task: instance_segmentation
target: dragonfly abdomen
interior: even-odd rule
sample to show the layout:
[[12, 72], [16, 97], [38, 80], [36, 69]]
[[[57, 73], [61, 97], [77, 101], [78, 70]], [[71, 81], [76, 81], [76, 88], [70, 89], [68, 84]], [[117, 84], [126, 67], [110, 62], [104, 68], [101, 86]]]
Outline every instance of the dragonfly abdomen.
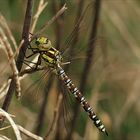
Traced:
[[58, 65], [57, 71], [58, 75], [63, 82], [71, 93], [72, 93], [82, 106], [83, 108], [88, 114], [91, 119], [94, 123], [97, 128], [101, 131], [107, 134], [105, 135], [109, 135], [108, 134], [105, 128], [100, 119], [98, 119], [98, 118], [94, 112], [92, 108], [89, 104], [87, 100], [85, 98], [81, 93], [77, 87], [75, 86], [71, 80], [66, 74], [63, 69], [59, 66]]

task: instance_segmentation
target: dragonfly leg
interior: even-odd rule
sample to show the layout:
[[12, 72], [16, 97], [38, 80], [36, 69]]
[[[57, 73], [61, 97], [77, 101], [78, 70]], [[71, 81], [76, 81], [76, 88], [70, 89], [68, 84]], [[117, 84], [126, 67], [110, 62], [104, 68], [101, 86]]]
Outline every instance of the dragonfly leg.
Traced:
[[[24, 59], [23, 63], [28, 66], [33, 70], [35, 70], [33, 71], [37, 70], [39, 65], [41, 65], [41, 57], [39, 55], [37, 62], [34, 62], [27, 60]], [[31, 63], [35, 65], [35, 67], [30, 66], [28, 63]]]
[[41, 66], [41, 55], [39, 55], [35, 68], [36, 71], [37, 69], [40, 64]]
[[33, 52], [33, 53], [27, 56], [26, 55], [25, 53], [25, 58], [27, 58], [27, 59], [38, 53], [39, 52]]
[[24, 61], [29, 63], [36, 64], [36, 62], [33, 62], [25, 59]]
[[34, 67], [30, 66], [29, 64], [24, 61], [22, 62], [29, 67], [33, 70], [34, 70]]

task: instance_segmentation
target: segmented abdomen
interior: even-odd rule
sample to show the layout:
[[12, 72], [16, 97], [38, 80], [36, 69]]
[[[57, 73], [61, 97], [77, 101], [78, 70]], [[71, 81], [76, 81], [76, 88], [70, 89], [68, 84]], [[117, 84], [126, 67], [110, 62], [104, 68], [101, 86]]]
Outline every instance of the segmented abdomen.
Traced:
[[105, 135], [109, 135], [108, 134], [105, 128], [100, 119], [98, 119], [98, 118], [94, 112], [92, 108], [89, 104], [85, 98], [78, 89], [68, 77], [64, 71], [60, 66], [58, 66], [57, 71], [58, 75], [63, 82], [67, 87], [68, 89], [76, 98], [81, 104], [84, 109], [88, 114], [91, 119], [94, 123], [97, 128], [101, 131], [107, 134]]

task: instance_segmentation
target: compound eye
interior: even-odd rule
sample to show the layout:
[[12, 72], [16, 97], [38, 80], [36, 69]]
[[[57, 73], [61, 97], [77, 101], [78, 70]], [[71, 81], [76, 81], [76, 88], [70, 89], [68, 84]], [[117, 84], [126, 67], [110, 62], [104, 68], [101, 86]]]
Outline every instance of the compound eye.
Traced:
[[40, 45], [40, 43], [37, 39], [35, 42], [36, 45]]
[[46, 40], [45, 44], [48, 44], [49, 40], [47, 37]]

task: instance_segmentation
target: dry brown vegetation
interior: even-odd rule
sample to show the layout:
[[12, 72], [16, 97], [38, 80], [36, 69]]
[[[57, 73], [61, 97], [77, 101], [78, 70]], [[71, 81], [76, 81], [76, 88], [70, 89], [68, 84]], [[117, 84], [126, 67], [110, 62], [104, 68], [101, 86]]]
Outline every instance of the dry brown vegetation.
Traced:
[[[1, 9], [0, 14], [0, 78], [0, 126], [0, 139], [4, 140], [13, 139], [21, 140], [24, 139], [35, 139], [39, 140], [60, 139], [78, 140], [82, 139], [89, 140], [100, 140], [104, 139], [115, 140], [138, 140], [140, 136], [139, 132], [140, 128], [140, 78], [139, 74], [140, 52], [139, 30], [140, 4], [138, 0], [101, 0], [101, 8], [97, 9], [97, 5], [91, 6], [84, 15], [84, 19], [80, 23], [79, 20], [81, 15], [92, 0], [85, 1], [85, 0], [67, 2], [65, 6], [65, 1], [45, 0], [36, 1], [30, 0], [25, 1], [15, 0], [13, 2], [0, 0], [0, 5]], [[109, 135], [108, 137], [99, 132], [88, 118], [86, 118], [86, 113], [80, 113], [84, 111], [75, 104], [74, 99], [68, 95], [67, 99], [60, 94], [61, 90], [57, 78], [50, 73], [44, 75], [45, 71], [31, 72], [28, 66], [22, 64], [24, 55], [22, 51], [28, 47], [28, 41], [31, 32], [34, 38], [37, 35], [47, 35], [57, 49], [62, 50], [69, 47], [64, 57], [71, 59], [71, 64], [67, 65], [66, 71], [76, 85], [80, 88], [82, 92], [87, 98], [93, 108], [107, 128]], [[93, 22], [96, 15], [96, 10], [100, 10], [99, 21], [96, 19], [98, 23], [96, 27]], [[71, 46], [76, 46], [73, 50], [66, 43], [70, 42]], [[69, 40], [64, 43], [70, 33]], [[32, 61], [37, 62], [35, 56]], [[74, 33], [70, 32], [75, 27]], [[24, 71], [27, 66], [29, 70]], [[29, 63], [31, 67], [34, 63]], [[64, 124], [64, 120], [69, 121]], [[94, 12], [91, 11], [94, 6]], [[91, 27], [95, 27], [94, 31]], [[66, 90], [65, 94], [69, 94]], [[23, 18], [26, 12], [25, 19]], [[33, 13], [31, 12], [33, 8]]]

